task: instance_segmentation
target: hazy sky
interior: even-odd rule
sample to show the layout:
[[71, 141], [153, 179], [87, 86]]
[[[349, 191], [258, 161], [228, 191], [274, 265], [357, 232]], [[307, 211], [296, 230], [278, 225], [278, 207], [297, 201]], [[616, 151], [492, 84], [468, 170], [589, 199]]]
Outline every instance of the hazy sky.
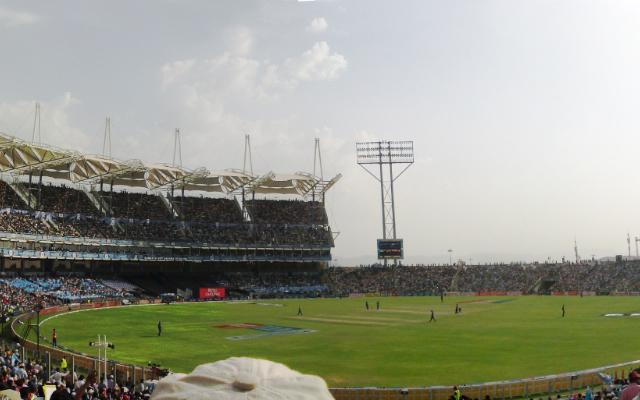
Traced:
[[104, 117], [112, 116], [113, 156], [123, 159], [139, 158], [154, 162], [171, 162], [174, 128], [181, 128], [184, 166], [217, 169], [242, 167], [243, 134], [251, 133], [256, 172], [312, 170], [313, 137], [320, 137], [326, 176], [341, 172], [345, 178], [328, 194], [327, 206], [332, 227], [340, 232], [333, 255], [339, 264], [375, 259], [375, 239], [381, 235], [378, 185], [355, 164], [355, 141], [378, 138], [415, 140], [416, 162], [396, 184], [399, 235], [404, 238], [407, 261], [431, 262], [448, 260], [447, 249], [452, 248], [455, 256], [476, 261], [522, 260], [573, 257], [573, 240], [576, 236], [583, 258], [626, 253], [626, 233], [640, 236], [640, 168], [640, 3], [636, 1], [481, 1], [282, 1], [31, 1], [0, 2], [0, 131], [30, 139], [34, 100], [42, 103], [42, 141], [53, 145], [95, 153], [101, 151]]

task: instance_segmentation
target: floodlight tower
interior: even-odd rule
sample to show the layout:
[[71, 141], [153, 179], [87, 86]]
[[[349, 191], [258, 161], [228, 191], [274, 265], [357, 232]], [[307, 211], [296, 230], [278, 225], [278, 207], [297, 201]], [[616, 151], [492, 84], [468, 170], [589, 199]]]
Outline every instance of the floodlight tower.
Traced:
[[[395, 214], [394, 183], [414, 162], [413, 141], [397, 141], [381, 140], [377, 141], [356, 143], [357, 157], [357, 163], [368, 173], [380, 183], [382, 230], [383, 235], [382, 242], [388, 244], [381, 247], [381, 240], [378, 241], [378, 258], [383, 260], [386, 266], [388, 259], [393, 259], [395, 264], [403, 256], [402, 241], [397, 241], [397, 235]], [[394, 174], [394, 167], [398, 164], [403, 166], [399, 173]], [[375, 172], [371, 171], [367, 166], [377, 166]]]

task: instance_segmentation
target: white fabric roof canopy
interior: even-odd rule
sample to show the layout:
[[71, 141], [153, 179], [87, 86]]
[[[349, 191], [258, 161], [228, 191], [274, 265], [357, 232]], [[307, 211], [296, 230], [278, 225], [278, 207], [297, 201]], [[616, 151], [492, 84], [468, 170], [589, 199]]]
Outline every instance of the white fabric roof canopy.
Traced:
[[83, 154], [46, 145], [24, 141], [10, 135], [0, 133], [0, 172], [10, 173], [16, 175], [32, 174], [79, 183], [93, 184], [101, 181], [118, 186], [145, 188], [150, 190], [174, 188], [178, 190], [231, 193], [243, 187], [256, 193], [267, 194], [289, 194], [305, 196], [311, 193], [326, 192], [342, 175], [338, 175], [328, 182], [323, 181], [309, 174], [300, 172], [293, 174], [277, 174], [270, 172], [262, 176], [254, 176], [238, 170], [210, 171], [203, 167], [192, 171], [180, 167], [163, 164], [151, 164], [138, 160], [121, 161], [103, 156]]
[[271, 172], [258, 179], [250, 185], [250, 189], [256, 193], [265, 194], [298, 194], [303, 195], [309, 192], [316, 184], [318, 180], [310, 175], [299, 172], [295, 174], [276, 174]]
[[254, 177], [240, 171], [230, 170], [212, 172], [204, 168], [199, 168], [191, 173], [171, 183], [175, 189], [179, 189], [210, 192], [219, 192], [230, 193], [255, 179]]

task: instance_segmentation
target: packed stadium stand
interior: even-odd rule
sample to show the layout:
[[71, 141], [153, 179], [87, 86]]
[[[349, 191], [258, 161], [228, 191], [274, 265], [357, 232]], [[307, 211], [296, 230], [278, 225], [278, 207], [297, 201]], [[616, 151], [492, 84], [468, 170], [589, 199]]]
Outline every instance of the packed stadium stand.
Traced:
[[296, 201], [262, 200], [252, 200], [247, 202], [247, 207], [254, 222], [259, 223], [303, 224], [318, 225], [328, 224], [328, 219], [324, 207], [321, 203], [314, 201]]
[[116, 218], [135, 219], [168, 220], [173, 217], [158, 195], [152, 195], [144, 193], [134, 193], [122, 191], [123, 192], [99, 192], [98, 195], [109, 205], [109, 215]]
[[76, 271], [60, 270], [54, 273], [43, 273], [36, 270], [17, 272], [3, 271], [0, 280], [0, 298], [15, 311], [27, 310], [40, 302], [52, 305], [99, 299], [127, 299], [153, 298], [165, 293], [192, 293], [183, 300], [198, 300], [198, 289], [204, 287], [217, 287], [226, 289], [226, 299], [306, 297], [340, 297], [368, 294], [395, 296], [439, 295], [451, 293], [536, 294], [544, 295], [557, 293], [579, 295], [640, 294], [640, 283], [636, 278], [640, 261], [573, 264], [569, 263], [553, 264], [478, 265], [468, 266], [445, 265], [385, 267], [381, 266], [333, 267], [319, 270], [304, 264], [274, 263], [267, 267], [258, 263], [247, 266], [240, 264], [230, 267], [224, 263], [214, 265], [177, 269], [162, 265], [151, 275], [146, 267], [121, 265], [118, 269], [104, 265], [88, 273], [84, 270]]
[[2, 181], [0, 184], [0, 208], [22, 208], [26, 206], [26, 205], [19, 197], [15, 192], [6, 182]]
[[172, 204], [174, 204], [182, 219], [192, 221], [197, 221], [201, 223], [239, 223], [243, 222], [242, 211], [235, 200], [223, 198], [177, 196], [172, 199]]
[[[135, 279], [141, 276], [141, 293], [157, 295], [157, 290], [145, 291], [145, 278], [153, 274], [186, 274], [201, 282], [211, 281], [205, 275], [214, 270], [231, 272], [236, 266], [261, 272], [276, 264], [284, 271], [321, 270], [331, 258], [333, 236], [324, 207], [325, 194], [340, 178], [340, 174], [327, 181], [306, 173], [254, 175], [235, 170], [212, 172], [204, 168], [190, 170], [165, 164], [151, 164], [136, 160], [122, 161], [106, 157], [89, 155], [20, 140], [0, 133], [0, 274], [8, 278], [73, 274], [110, 279], [123, 274]], [[68, 290], [49, 289], [26, 292], [25, 296], [37, 292], [48, 299], [55, 298], [59, 301], [83, 301], [87, 297]], [[237, 287], [241, 295], [246, 295], [250, 288], [246, 283]], [[4, 283], [24, 291], [18, 280]], [[309, 285], [318, 295], [321, 291], [315, 283]], [[176, 290], [160, 283], [157, 288]], [[271, 290], [255, 289], [267, 296]], [[165, 283], [177, 283], [173, 277]]]
[[90, 215], [98, 215], [96, 208], [88, 199], [84, 192], [64, 185], [58, 186], [54, 186], [50, 184], [32, 185], [30, 192], [34, 197], [38, 199], [38, 210], [46, 212], [59, 213], [70, 213]]

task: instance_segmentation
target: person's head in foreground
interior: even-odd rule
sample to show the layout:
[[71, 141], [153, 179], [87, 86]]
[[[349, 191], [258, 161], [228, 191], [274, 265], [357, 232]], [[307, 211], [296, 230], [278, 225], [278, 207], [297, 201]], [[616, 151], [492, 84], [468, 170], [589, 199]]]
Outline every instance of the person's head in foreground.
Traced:
[[246, 399], [259, 400], [285, 400], [289, 399], [304, 400], [333, 400], [324, 380], [319, 377], [310, 375], [304, 375], [292, 370], [285, 365], [264, 360], [240, 357], [234, 357], [228, 359], [196, 367], [191, 374], [171, 374], [158, 382], [152, 396], [152, 400], [203, 400], [207, 399], [226, 400]]

